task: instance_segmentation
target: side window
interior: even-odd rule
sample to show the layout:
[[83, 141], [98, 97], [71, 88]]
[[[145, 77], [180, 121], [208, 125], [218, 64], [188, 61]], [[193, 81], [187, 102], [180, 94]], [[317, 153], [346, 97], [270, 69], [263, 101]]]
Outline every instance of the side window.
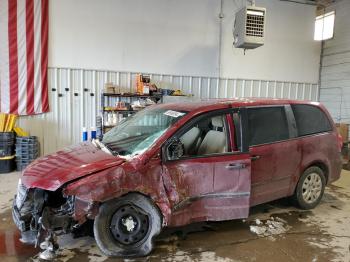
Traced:
[[289, 133], [288, 124], [286, 116], [284, 107], [264, 107], [260, 108], [248, 108], [248, 134], [249, 146], [251, 146], [274, 142], [285, 140], [289, 138]]
[[327, 116], [317, 107], [310, 105], [292, 105], [293, 110], [296, 122], [298, 131], [298, 136], [302, 136], [307, 135], [318, 133], [325, 132], [332, 130], [332, 127]]
[[197, 121], [184, 132], [179, 138], [174, 141], [168, 146], [167, 151], [168, 159], [172, 160], [187, 157], [205, 156], [208, 155], [224, 153], [229, 151], [229, 142], [227, 129], [226, 115], [224, 114], [219, 115], [201, 118]]

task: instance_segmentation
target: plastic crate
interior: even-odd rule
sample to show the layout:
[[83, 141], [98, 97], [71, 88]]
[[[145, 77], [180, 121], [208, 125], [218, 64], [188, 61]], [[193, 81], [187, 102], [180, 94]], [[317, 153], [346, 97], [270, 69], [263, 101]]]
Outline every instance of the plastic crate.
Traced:
[[29, 136], [27, 137], [17, 137], [16, 140], [17, 143], [28, 143], [32, 142], [36, 141], [34, 142], [38, 141], [37, 137], [35, 136]]
[[16, 156], [17, 161], [23, 161], [21, 162], [25, 161], [24, 162], [28, 161], [32, 161], [38, 158], [38, 155], [25, 155], [23, 156]]
[[16, 155], [21, 154], [19, 155], [28, 154], [38, 153], [39, 151], [39, 147], [35, 146], [37, 147], [16, 147], [15, 152], [16, 150]]
[[34, 159], [32, 160], [20, 160], [16, 159], [16, 170], [18, 171], [22, 171], [30, 164], [34, 161]]

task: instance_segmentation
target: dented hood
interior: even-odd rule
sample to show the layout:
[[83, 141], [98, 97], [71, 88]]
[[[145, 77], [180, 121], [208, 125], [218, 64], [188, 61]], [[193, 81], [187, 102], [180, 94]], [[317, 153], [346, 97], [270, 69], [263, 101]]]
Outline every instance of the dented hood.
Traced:
[[108, 154], [97, 148], [90, 143], [83, 143], [66, 148], [53, 154], [48, 155], [35, 161], [25, 169], [22, 175], [22, 183], [29, 188], [39, 188], [52, 191], [56, 190], [66, 183], [105, 169], [122, 164], [125, 160], [119, 157]]

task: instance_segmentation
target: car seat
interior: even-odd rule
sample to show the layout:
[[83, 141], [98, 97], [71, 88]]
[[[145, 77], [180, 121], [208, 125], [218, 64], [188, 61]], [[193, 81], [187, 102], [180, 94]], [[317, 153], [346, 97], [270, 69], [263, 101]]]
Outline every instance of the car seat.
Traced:
[[201, 133], [199, 128], [197, 127], [193, 127], [183, 135], [181, 136], [180, 140], [184, 146], [185, 151], [185, 155], [194, 155], [197, 150], [197, 144]]
[[224, 124], [222, 116], [211, 117], [211, 123], [213, 127], [213, 130], [210, 130], [205, 136], [198, 150], [198, 155], [205, 155], [210, 154], [221, 153], [226, 152], [226, 135], [224, 131]]

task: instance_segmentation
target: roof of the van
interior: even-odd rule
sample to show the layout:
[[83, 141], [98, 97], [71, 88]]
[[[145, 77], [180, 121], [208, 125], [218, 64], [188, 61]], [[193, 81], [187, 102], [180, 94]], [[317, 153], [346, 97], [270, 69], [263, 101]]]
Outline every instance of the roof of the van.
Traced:
[[194, 100], [189, 102], [183, 102], [169, 103], [160, 105], [161, 108], [183, 111], [192, 111], [212, 109], [212, 110], [217, 109], [223, 108], [231, 106], [232, 107], [270, 105], [296, 104], [307, 104], [319, 106], [321, 104], [317, 102], [308, 101], [294, 100], [285, 99], [257, 98], [231, 98], [229, 99], [218, 99], [198, 100]]

